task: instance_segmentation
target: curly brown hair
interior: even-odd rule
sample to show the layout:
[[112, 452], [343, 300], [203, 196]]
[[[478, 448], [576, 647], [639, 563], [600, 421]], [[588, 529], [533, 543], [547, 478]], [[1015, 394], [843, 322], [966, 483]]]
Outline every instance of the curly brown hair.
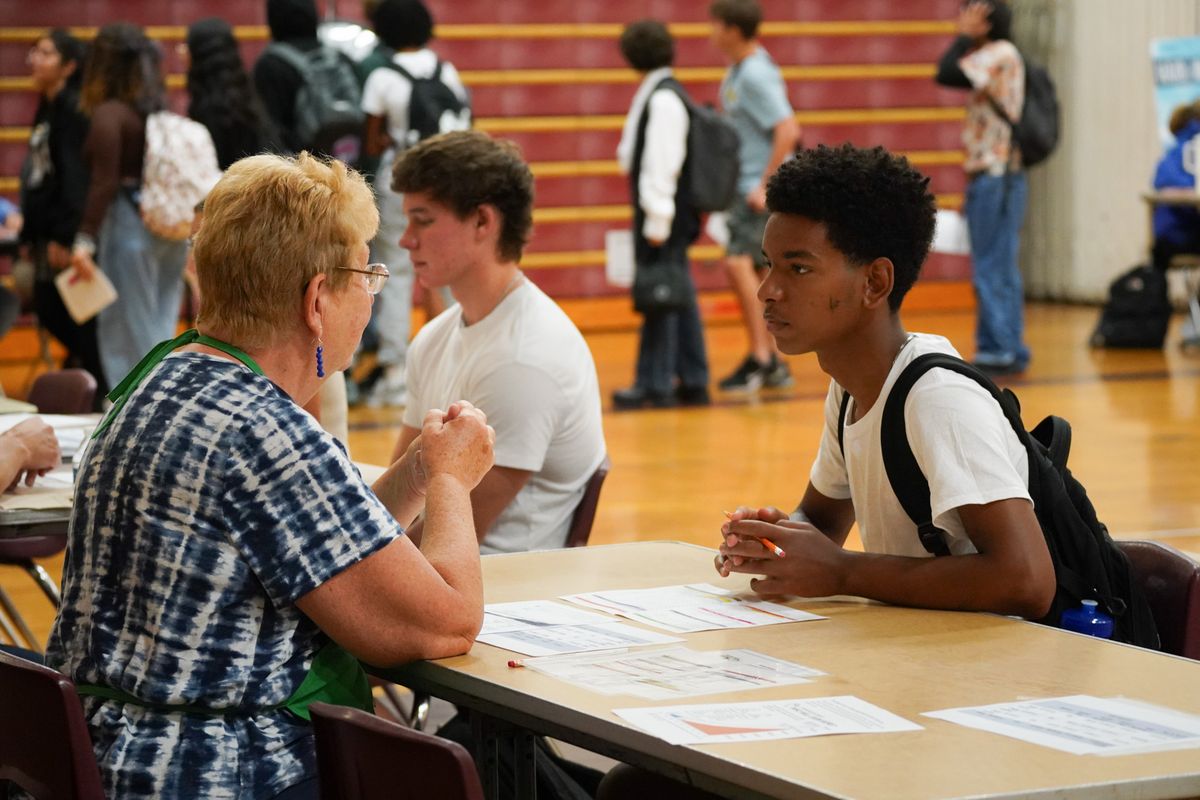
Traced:
[[87, 60], [80, 97], [80, 109], [90, 115], [103, 102], [114, 99], [126, 103], [144, 117], [165, 107], [165, 88], [161, 70], [161, 55], [156, 45], [148, 39], [142, 28], [131, 23], [119, 22], [103, 26], [97, 34]]
[[399, 193], [416, 192], [427, 193], [434, 200], [449, 207], [461, 220], [482, 205], [493, 205], [503, 219], [497, 248], [499, 256], [506, 261], [519, 261], [532, 229], [533, 176], [516, 145], [509, 141], [497, 140], [480, 131], [459, 131], [432, 137], [402, 152], [393, 167], [392, 189]]

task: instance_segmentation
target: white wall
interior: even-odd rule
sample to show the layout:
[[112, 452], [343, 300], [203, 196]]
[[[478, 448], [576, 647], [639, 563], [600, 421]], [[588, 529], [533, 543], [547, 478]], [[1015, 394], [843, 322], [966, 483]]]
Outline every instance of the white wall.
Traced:
[[1085, 301], [1102, 301], [1109, 280], [1133, 264], [1146, 259], [1150, 236], [1148, 209], [1139, 196], [1147, 190], [1161, 149], [1156, 137], [1153, 88], [1149, 56], [1150, 41], [1157, 37], [1200, 35], [1200, 0], [1014, 0], [1014, 40], [1033, 57], [1046, 65], [1057, 83], [1062, 110], [1062, 139], [1052, 159], [1031, 170], [1029, 208], [1022, 246], [1022, 265], [1029, 297]]

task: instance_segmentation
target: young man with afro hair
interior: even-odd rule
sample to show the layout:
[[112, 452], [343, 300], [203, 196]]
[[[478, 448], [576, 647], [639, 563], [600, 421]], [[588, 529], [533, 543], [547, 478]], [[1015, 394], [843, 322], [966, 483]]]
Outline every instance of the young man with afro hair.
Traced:
[[[884, 150], [846, 146], [806, 151], [781, 167], [767, 185], [768, 220], [763, 245], [768, 271], [758, 291], [769, 331], [785, 354], [814, 353], [831, 380], [825, 404], [823, 433], [804, 497], [790, 515], [774, 507], [740, 507], [725, 525], [716, 569], [725, 577], [733, 571], [761, 576], [751, 583], [756, 592], [819, 596], [846, 594], [915, 607], [996, 612], [1037, 619], [1047, 613], [1056, 591], [1054, 569], [1027, 489], [1028, 455], [993, 398], [971, 379], [945, 369], [931, 369], [915, 382], [903, 406], [908, 439], [920, 469], [929, 482], [933, 523], [945, 532], [950, 555], [931, 558], [893, 491], [881, 456], [880, 433], [882, 411], [897, 377], [918, 355], [957, 352], [943, 336], [907, 332], [900, 317], [901, 302], [917, 278], [933, 234], [935, 207], [926, 177]], [[857, 521], [865, 553], [843, 548], [850, 528]], [[756, 537], [767, 537], [786, 553], [781, 558], [767, 551]], [[839, 422], [846, 392], [844, 428], [839, 437]]]

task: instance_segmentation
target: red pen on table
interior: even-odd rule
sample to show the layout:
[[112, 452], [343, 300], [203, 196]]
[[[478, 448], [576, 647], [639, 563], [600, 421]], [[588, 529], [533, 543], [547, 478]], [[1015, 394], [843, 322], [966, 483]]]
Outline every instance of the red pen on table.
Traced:
[[[765, 537], [754, 536], [755, 540], [756, 539], [770, 552], [781, 558], [787, 555], [785, 551], [769, 539]], [[732, 518], [732, 512], [723, 511], [728, 520]]]

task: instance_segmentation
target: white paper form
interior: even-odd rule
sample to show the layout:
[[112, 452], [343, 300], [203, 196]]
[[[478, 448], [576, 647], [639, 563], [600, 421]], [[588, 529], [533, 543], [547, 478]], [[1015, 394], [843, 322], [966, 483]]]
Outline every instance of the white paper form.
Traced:
[[1118, 755], [1200, 746], [1200, 716], [1124, 698], [1106, 698], [1079, 695], [928, 712], [923, 715], [1076, 754]]
[[604, 591], [564, 596], [563, 599], [582, 607], [604, 611], [675, 633], [769, 625], [800, 621], [820, 620], [824, 617], [766, 601], [739, 598], [736, 592], [708, 584], [688, 584], [645, 589]]
[[541, 656], [679, 642], [678, 638], [642, 630], [626, 624], [612, 621], [610, 617], [549, 601], [526, 601], [512, 603], [490, 604], [485, 607], [484, 624], [477, 641], [530, 656]]
[[613, 712], [636, 726], [673, 744], [709, 744], [767, 740], [853, 733], [882, 733], [922, 730], [921, 726], [853, 696], [831, 697], [778, 701], [722, 704], [682, 705], [651, 708], [617, 709]]
[[802, 684], [826, 673], [749, 650], [699, 651], [677, 645], [666, 649], [652, 649], [629, 652], [587, 654], [526, 659], [524, 666], [578, 686], [606, 695], [625, 694], [652, 700], [659, 700], [776, 686]]

